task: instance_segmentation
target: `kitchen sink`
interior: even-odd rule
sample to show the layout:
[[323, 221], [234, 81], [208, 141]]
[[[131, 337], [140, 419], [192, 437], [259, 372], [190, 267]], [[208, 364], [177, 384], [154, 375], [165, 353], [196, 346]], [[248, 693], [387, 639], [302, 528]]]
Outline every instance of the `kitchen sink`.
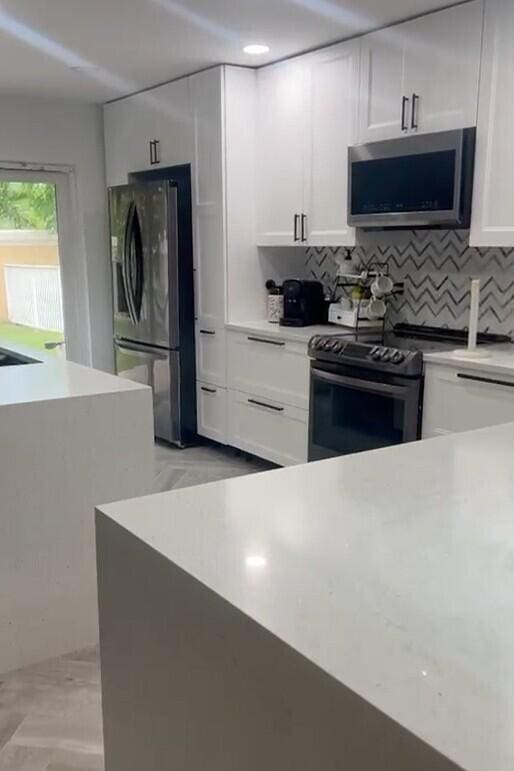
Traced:
[[0, 366], [9, 366], [27, 364], [31, 364], [38, 363], [36, 359], [31, 359], [25, 356], [12, 353], [0, 350]]

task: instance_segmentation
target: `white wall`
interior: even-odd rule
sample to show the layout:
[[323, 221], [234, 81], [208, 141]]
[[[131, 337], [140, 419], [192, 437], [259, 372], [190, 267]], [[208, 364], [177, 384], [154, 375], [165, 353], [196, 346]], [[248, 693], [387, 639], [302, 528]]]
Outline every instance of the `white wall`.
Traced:
[[87, 266], [92, 363], [98, 369], [113, 370], [112, 338], [112, 322], [106, 191], [105, 179], [102, 111], [99, 106], [61, 101], [51, 101], [19, 96], [1, 96], [0, 101], [0, 162], [67, 165], [74, 167], [80, 234], [76, 247], [80, 249]]

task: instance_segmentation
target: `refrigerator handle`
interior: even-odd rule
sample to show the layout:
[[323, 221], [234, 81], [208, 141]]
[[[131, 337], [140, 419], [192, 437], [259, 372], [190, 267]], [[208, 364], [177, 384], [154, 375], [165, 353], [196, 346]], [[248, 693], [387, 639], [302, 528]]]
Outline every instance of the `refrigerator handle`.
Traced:
[[122, 274], [130, 319], [135, 326], [139, 323], [141, 315], [143, 294], [143, 247], [140, 223], [136, 205], [132, 202], [128, 210], [125, 228], [125, 235], [122, 268]]
[[123, 285], [130, 319], [133, 324], [137, 324], [135, 317], [131, 288], [130, 267], [131, 230], [131, 222], [134, 203], [131, 203], [128, 210], [125, 225], [124, 240], [122, 258], [122, 273]]

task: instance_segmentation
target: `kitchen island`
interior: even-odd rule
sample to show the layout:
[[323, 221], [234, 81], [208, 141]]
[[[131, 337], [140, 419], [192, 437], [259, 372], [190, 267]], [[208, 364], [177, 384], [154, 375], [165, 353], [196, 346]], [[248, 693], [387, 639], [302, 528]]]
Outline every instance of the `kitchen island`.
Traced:
[[106, 771], [160, 771], [165, 768], [219, 771], [295, 770], [402, 771], [511, 771], [514, 766], [514, 427], [510, 424], [158, 495], [102, 507], [97, 513], [97, 533]]
[[0, 367], [0, 673], [73, 651], [95, 643], [98, 638], [94, 536], [94, 505], [150, 492], [153, 476], [153, 427], [151, 390], [128, 381], [56, 358], [47, 361]]

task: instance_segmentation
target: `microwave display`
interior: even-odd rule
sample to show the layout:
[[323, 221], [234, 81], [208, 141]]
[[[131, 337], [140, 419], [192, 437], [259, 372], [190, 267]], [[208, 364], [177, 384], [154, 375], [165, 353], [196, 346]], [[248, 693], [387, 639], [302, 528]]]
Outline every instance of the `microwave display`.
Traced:
[[354, 162], [352, 169], [353, 181], [351, 195], [351, 211], [353, 215], [365, 215], [387, 213], [432, 212], [453, 210], [454, 205], [456, 152], [452, 150], [442, 151], [396, 157], [382, 158]]

